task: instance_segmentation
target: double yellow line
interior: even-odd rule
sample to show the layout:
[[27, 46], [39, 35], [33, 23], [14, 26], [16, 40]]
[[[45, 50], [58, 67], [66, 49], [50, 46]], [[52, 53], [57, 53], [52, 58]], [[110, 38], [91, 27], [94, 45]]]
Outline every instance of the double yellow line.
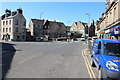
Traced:
[[94, 72], [89, 62], [86, 54], [85, 53], [83, 49], [82, 54], [82, 55], [84, 59], [86, 65], [89, 75], [92, 80], [97, 80]]

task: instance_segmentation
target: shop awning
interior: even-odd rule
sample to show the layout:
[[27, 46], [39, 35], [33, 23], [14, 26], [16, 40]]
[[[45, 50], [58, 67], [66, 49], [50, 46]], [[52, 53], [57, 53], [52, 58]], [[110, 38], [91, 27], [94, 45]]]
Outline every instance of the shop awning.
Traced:
[[101, 30], [100, 33], [101, 34], [105, 34], [105, 30]]

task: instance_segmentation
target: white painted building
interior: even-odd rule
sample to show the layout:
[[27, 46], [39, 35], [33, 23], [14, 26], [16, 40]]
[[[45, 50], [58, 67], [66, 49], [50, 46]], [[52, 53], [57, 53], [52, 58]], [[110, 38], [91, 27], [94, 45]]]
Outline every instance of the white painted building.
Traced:
[[10, 10], [6, 9], [5, 14], [1, 16], [0, 23], [0, 35], [1, 33], [0, 39], [6, 41], [25, 41], [26, 39], [26, 20], [24, 16], [23, 17], [23, 12], [21, 8], [20, 9], [16, 9], [18, 10], [16, 11], [11, 12]]

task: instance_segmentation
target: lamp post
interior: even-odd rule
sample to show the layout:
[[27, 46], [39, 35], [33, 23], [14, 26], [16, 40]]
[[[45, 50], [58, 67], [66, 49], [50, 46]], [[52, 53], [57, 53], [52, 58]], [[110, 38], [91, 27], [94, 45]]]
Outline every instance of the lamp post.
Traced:
[[88, 38], [89, 36], [89, 31], [90, 19], [90, 13], [86, 13], [86, 14], [88, 17], [88, 25], [89, 23], [88, 28]]
[[43, 13], [42, 11], [40, 14], [40, 20]]
[[[90, 20], [90, 13], [86, 13], [86, 14], [88, 17], [88, 38], [89, 36], [89, 32]], [[88, 43], [88, 49], [90, 53], [90, 41], [86, 42]]]

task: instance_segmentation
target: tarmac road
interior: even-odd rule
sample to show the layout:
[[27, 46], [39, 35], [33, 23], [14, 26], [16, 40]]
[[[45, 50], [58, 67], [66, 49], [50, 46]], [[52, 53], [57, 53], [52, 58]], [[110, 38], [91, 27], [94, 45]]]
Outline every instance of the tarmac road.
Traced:
[[[11, 45], [14, 47], [15, 51], [14, 53], [10, 54], [10, 52], [8, 53], [6, 54], [5, 52], [3, 53], [7, 55], [5, 55], [3, 56], [4, 60], [5, 61], [10, 59], [7, 58], [11, 58], [10, 61], [8, 61], [9, 65], [7, 64], [5, 63], [3, 67], [8, 69], [5, 69], [4, 76], [7, 78], [90, 78], [90, 76], [88, 72], [87, 67], [86, 67], [84, 59], [82, 55], [82, 50], [86, 49], [87, 47], [88, 46], [82, 43], [84, 42], [78, 41], [76, 42], [10, 42], [10, 44], [14, 44], [15, 45]], [[7, 57], [11, 55], [13, 56], [9, 57]], [[9, 66], [9, 69], [8, 67]]]

